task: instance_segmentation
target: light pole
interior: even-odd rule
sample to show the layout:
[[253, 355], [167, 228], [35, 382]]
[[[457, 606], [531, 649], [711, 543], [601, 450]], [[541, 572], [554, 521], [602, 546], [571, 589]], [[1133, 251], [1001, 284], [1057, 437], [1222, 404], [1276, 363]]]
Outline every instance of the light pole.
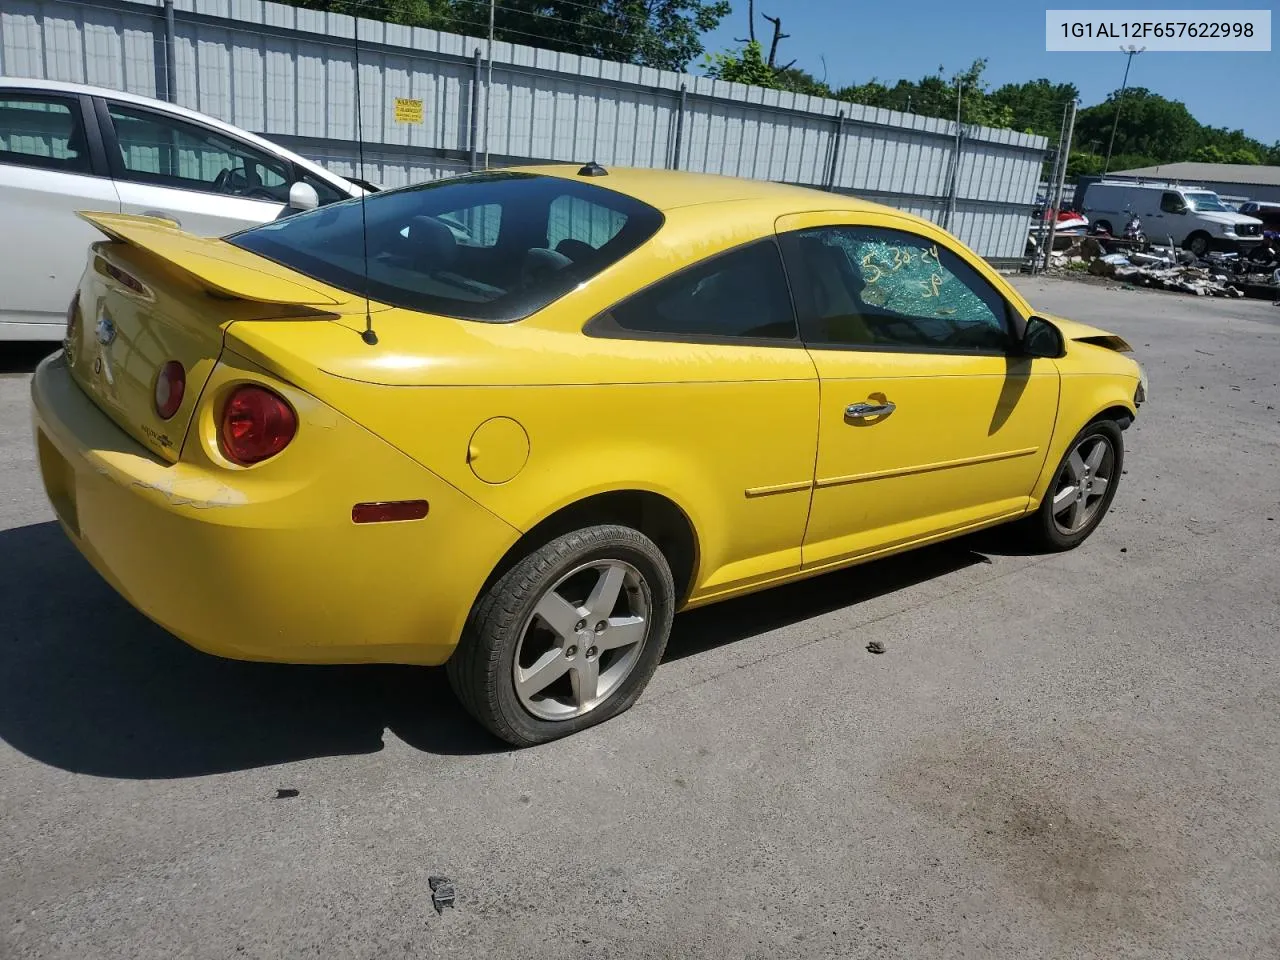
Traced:
[[1123, 98], [1127, 85], [1127, 81], [1133, 57], [1144, 51], [1145, 47], [1139, 48], [1133, 45], [1126, 47], [1122, 45], [1119, 50], [1127, 55], [1126, 66], [1120, 92], [1117, 98], [1116, 114], [1114, 119], [1103, 172], [1103, 176], [1108, 172]]

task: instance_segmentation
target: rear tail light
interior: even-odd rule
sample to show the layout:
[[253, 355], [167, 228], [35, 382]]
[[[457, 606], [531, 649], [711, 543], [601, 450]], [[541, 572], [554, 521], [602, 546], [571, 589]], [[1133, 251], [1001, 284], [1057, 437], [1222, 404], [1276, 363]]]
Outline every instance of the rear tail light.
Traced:
[[155, 384], [154, 403], [157, 414], [164, 420], [172, 418], [180, 408], [185, 394], [185, 371], [181, 363], [175, 360], [166, 363], [162, 368]]
[[220, 423], [219, 440], [222, 453], [235, 464], [248, 465], [263, 461], [280, 453], [292, 440], [296, 433], [297, 421], [296, 414], [284, 399], [272, 390], [256, 385], [244, 385], [237, 388], [226, 401]]
[[78, 324], [80, 318], [79, 299], [79, 291], [77, 290], [73, 296], [69, 304], [66, 315], [66, 322], [65, 337], [67, 341], [72, 341], [77, 330]]

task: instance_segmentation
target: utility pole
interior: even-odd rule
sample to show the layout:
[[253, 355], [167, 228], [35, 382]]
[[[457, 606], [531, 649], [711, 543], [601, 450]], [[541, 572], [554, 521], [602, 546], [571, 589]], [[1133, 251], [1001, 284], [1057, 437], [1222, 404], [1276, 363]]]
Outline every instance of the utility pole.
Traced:
[[[1036, 246], [1032, 259], [1032, 274], [1040, 270], [1053, 196], [1053, 188], [1057, 181], [1060, 165], [1066, 162], [1063, 153], [1063, 148], [1066, 138], [1067, 119], [1071, 106], [1071, 101], [1064, 105], [1059, 135], [1054, 154], [1054, 159], [1046, 186], [1039, 224], [1037, 225]], [[1043, 265], [1047, 267], [1049, 261], [1045, 260]]]
[[1103, 176], [1108, 172], [1124, 95], [1127, 88], [1127, 80], [1132, 62], [1134, 56], [1144, 51], [1145, 47], [1140, 48], [1133, 45], [1126, 47], [1122, 45], [1119, 50], [1127, 56], [1126, 66], [1120, 92], [1117, 98], [1116, 110], [1103, 172]]
[[1069, 105], [1069, 115], [1067, 121], [1065, 142], [1058, 167], [1058, 176], [1051, 215], [1048, 239], [1046, 246], [1043, 252], [1045, 269], [1049, 266], [1051, 254], [1056, 237], [1056, 231], [1058, 215], [1061, 205], [1062, 196], [1068, 163], [1078, 101], [1072, 100]]
[[962, 147], [962, 105], [963, 81], [957, 83], [957, 108], [955, 134], [952, 163], [952, 173], [948, 196], [944, 227], [948, 230], [954, 230], [953, 221], [955, 216]]

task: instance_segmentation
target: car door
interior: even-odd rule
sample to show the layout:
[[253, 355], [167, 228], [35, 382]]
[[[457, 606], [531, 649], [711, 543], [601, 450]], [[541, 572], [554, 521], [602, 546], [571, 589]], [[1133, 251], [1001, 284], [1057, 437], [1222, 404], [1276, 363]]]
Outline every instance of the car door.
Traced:
[[122, 212], [167, 217], [189, 232], [204, 236], [220, 236], [278, 218], [286, 206], [294, 177], [293, 164], [214, 128], [146, 106], [103, 99], [99, 110], [107, 153], [120, 197]]
[[119, 212], [119, 199], [107, 171], [88, 97], [0, 86], [0, 221], [9, 228], [4, 255], [0, 257], [0, 339], [57, 339], [61, 336], [68, 304], [85, 267], [87, 246], [102, 234], [75, 215], [78, 210]]
[[1026, 320], [975, 260], [953, 249], [941, 231], [891, 216], [836, 214], [807, 214], [780, 219], [778, 226], [806, 343], [820, 380], [820, 421], [813, 496], [803, 550], [804, 568], [820, 568], [1023, 514], [1043, 465], [1056, 414], [1060, 378], [1054, 361], [1020, 356], [1017, 344]]
[[[611, 432], [612, 440], [646, 452], [654, 476], [682, 477], [679, 487], [699, 509], [699, 576], [690, 598], [698, 602], [799, 571], [817, 439], [818, 387], [814, 367], [798, 336], [796, 320], [776, 241], [770, 237], [719, 253], [659, 281], [614, 306], [588, 323], [584, 331], [595, 340], [602, 378], [621, 381], [595, 395], [591, 420]], [[662, 369], [659, 382], [628, 384], [633, 369]], [[602, 225], [599, 233], [579, 233], [596, 241], [613, 227]], [[550, 241], [555, 241], [558, 229], [553, 218]]]
[[[1177, 245], [1185, 238], [1185, 204], [1181, 195], [1176, 191], [1146, 191], [1150, 195], [1156, 208], [1149, 214], [1150, 220], [1147, 229], [1156, 242], [1163, 243], [1167, 236], [1171, 236]], [[1158, 203], [1154, 202], [1158, 197]]]

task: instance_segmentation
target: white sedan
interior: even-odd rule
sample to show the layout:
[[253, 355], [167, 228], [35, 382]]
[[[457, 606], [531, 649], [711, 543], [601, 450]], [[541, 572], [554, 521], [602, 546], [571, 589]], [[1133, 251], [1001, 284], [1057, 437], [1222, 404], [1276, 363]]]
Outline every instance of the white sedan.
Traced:
[[0, 222], [10, 226], [7, 247], [0, 259], [0, 340], [57, 340], [63, 337], [67, 305], [84, 266], [86, 245], [101, 238], [100, 233], [74, 215], [79, 210], [123, 212], [167, 217], [193, 234], [220, 236], [297, 211], [362, 195], [362, 188], [266, 140], [205, 115], [167, 103], [115, 91], [55, 81], [0, 77]]

